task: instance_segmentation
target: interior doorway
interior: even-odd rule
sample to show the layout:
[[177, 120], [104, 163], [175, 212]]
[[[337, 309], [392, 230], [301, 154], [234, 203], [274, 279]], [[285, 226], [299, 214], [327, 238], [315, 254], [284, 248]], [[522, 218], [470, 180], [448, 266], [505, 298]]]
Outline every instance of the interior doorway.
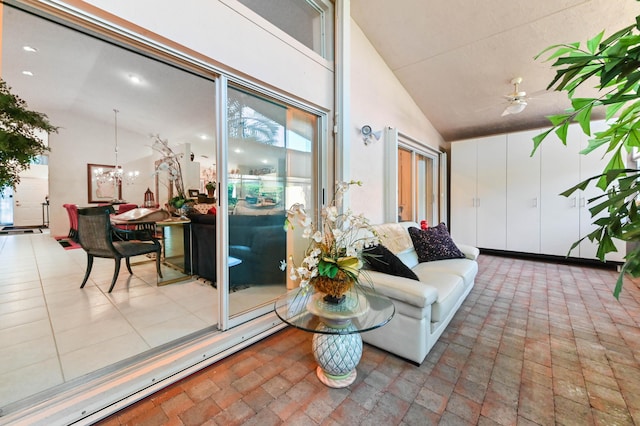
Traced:
[[13, 225], [13, 194], [14, 192], [12, 188], [5, 188], [0, 195], [0, 226], [6, 226]]

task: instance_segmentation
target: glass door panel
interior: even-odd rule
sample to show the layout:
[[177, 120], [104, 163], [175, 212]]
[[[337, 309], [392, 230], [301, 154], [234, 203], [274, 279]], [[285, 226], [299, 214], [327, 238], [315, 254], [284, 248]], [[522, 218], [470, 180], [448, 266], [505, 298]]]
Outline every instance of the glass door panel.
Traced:
[[415, 189], [416, 193], [417, 221], [426, 220], [429, 225], [437, 225], [434, 221], [434, 207], [435, 203], [434, 196], [434, 191], [435, 187], [434, 182], [434, 159], [420, 154], [416, 154], [416, 182], [421, 183], [416, 185]]
[[247, 91], [230, 87], [228, 91], [227, 109], [228, 123], [227, 185], [225, 195], [228, 199], [228, 270], [229, 312], [231, 317], [242, 315], [241, 321], [230, 321], [231, 326], [273, 309], [272, 301], [286, 291], [287, 272], [280, 267], [287, 257], [287, 233], [284, 228], [285, 212], [293, 203], [302, 203], [312, 208], [313, 148], [317, 142], [317, 116], [304, 111]]
[[439, 172], [438, 156], [417, 151], [407, 147], [398, 147], [398, 221], [413, 221], [418, 222], [425, 220], [431, 225], [435, 225], [439, 220], [438, 186], [440, 181]]
[[412, 152], [402, 148], [398, 148], [398, 222], [413, 220], [413, 194], [412, 163]]

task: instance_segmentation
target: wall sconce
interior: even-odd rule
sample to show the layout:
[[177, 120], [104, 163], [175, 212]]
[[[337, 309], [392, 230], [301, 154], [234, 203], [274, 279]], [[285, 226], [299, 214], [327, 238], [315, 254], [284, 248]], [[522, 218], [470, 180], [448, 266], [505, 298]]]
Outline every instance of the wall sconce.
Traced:
[[366, 146], [367, 145], [371, 142], [371, 139], [372, 135], [375, 139], [375, 140], [379, 140], [381, 136], [382, 132], [382, 131], [373, 132], [372, 127], [368, 125], [364, 125], [360, 130], [363, 137], [363, 140]]

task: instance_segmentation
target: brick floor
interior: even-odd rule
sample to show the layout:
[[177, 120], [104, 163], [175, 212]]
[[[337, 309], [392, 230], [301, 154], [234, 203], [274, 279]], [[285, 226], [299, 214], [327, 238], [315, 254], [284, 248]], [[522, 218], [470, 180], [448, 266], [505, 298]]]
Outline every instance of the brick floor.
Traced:
[[482, 255], [475, 287], [437, 344], [419, 367], [366, 344], [356, 380], [348, 389], [330, 389], [321, 384], [315, 376], [315, 363], [311, 354], [311, 334], [288, 328], [125, 409], [102, 421], [100, 425], [357, 425], [640, 425], [640, 280], [627, 280], [619, 302], [612, 297], [612, 289], [617, 275], [615, 271]]

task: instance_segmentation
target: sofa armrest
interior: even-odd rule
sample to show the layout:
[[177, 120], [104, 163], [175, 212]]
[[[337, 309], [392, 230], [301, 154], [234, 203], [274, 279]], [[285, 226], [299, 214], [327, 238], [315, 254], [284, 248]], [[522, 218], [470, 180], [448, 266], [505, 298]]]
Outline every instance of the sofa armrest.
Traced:
[[463, 244], [456, 244], [459, 249], [460, 249], [467, 259], [473, 260], [477, 260], [478, 257], [480, 252], [478, 248], [471, 246]]
[[367, 277], [363, 279], [370, 279], [373, 284], [375, 291], [390, 298], [402, 301], [411, 305], [417, 306], [421, 308], [431, 305], [437, 300], [438, 293], [436, 288], [427, 284], [412, 279], [396, 276], [375, 271], [366, 270]]

